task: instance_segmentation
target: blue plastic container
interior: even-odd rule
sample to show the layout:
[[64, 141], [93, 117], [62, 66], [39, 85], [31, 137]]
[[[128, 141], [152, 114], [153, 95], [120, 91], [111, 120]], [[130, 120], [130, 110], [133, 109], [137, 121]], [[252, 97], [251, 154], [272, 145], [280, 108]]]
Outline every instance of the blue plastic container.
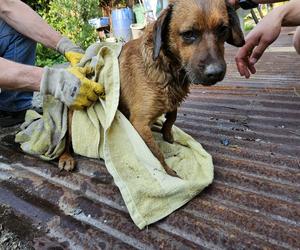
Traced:
[[112, 23], [113, 33], [115, 37], [119, 40], [127, 42], [132, 38], [131, 30], [130, 26], [134, 21], [134, 14], [132, 10], [133, 9], [126, 7], [128, 8], [114, 9], [112, 11]]
[[99, 29], [99, 28], [108, 26], [110, 21], [110, 18], [108, 17], [99, 17], [101, 18], [97, 18], [91, 19], [88, 21], [90, 25], [94, 27], [95, 29]]
[[109, 17], [100, 17], [100, 23], [101, 27], [104, 27], [109, 25], [110, 19]]

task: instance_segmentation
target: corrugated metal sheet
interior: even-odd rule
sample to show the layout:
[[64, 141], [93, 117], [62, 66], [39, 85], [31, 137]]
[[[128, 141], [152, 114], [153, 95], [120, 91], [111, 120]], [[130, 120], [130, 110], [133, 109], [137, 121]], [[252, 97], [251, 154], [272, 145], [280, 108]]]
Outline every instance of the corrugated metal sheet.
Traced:
[[[14, 129], [1, 130], [0, 161], [0, 203], [7, 205], [0, 207], [0, 223], [3, 227], [13, 231], [21, 238], [33, 243], [37, 249], [45, 249], [53, 247], [57, 249], [252, 249], [300, 249], [300, 83], [300, 57], [293, 52], [267, 52], [258, 66], [258, 73], [249, 80], [243, 80], [238, 76], [233, 61], [235, 50], [229, 47], [227, 55], [229, 66], [227, 78], [222, 83], [210, 88], [194, 87], [188, 99], [182, 106], [178, 115], [177, 125], [197, 139], [213, 157], [215, 166], [215, 178], [212, 185], [185, 206], [166, 218], [142, 231], [138, 230], [131, 220], [118, 190], [102, 162], [77, 156], [78, 170], [73, 173], [60, 172], [56, 167], [56, 163], [48, 163], [24, 154], [12, 143]], [[286, 46], [292, 40], [285, 31], [276, 46]], [[221, 144], [224, 139], [229, 140], [229, 145]], [[4, 213], [8, 209], [10, 213]]]

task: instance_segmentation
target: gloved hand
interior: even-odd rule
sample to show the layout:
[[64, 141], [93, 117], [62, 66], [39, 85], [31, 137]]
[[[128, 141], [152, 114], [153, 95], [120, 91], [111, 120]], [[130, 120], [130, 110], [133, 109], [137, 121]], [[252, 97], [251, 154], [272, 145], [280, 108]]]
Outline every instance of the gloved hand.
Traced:
[[82, 109], [89, 106], [94, 102], [100, 97], [104, 97], [104, 89], [103, 85], [95, 82], [86, 78], [87, 75], [93, 73], [93, 68], [87, 66], [85, 67], [71, 67], [66, 69], [45, 67], [40, 86], [40, 90], [41, 94], [50, 94], [64, 103], [68, 106], [75, 109]]
[[74, 44], [71, 40], [66, 37], [62, 37], [58, 43], [56, 47], [56, 50], [61, 54], [65, 56], [67, 60], [71, 63], [71, 66], [75, 66], [78, 62], [79, 63], [84, 54], [84, 51], [78, 46]]

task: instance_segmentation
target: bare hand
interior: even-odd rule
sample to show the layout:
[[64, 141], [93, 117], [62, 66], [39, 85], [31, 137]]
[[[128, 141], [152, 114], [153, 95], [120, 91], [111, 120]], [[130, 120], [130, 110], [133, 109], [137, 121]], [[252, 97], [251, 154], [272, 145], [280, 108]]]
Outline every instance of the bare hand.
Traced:
[[293, 43], [296, 50], [299, 55], [300, 53], [300, 25], [296, 30], [296, 31], [293, 38]]
[[277, 17], [276, 13], [271, 12], [248, 34], [245, 40], [246, 42], [244, 46], [238, 50], [235, 58], [237, 67], [239, 72], [241, 76], [245, 76], [246, 78], [250, 78], [250, 73], [255, 75], [256, 71], [254, 64], [255, 65], [269, 45], [273, 43], [278, 37], [280, 33], [281, 29], [281, 20]]

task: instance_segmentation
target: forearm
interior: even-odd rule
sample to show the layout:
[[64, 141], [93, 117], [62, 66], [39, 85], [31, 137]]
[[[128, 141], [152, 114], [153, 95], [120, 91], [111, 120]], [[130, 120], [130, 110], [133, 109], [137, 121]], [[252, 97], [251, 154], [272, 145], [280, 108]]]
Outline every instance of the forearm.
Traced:
[[[280, 2], [284, 2], [287, 0], [250, 0], [253, 2], [257, 4], [268, 4]], [[232, 5], [237, 9], [240, 7], [239, 4], [239, 0], [227, 0], [228, 3]]]
[[261, 4], [275, 3], [280, 2], [285, 2], [282, 0], [252, 0], [254, 3]]
[[275, 10], [278, 9], [278, 13], [279, 11], [282, 15], [282, 26], [296, 26], [300, 25], [300, 1], [298, 0], [291, 0], [286, 4], [275, 9]]
[[46, 46], [50, 48], [55, 49], [58, 42], [61, 38], [61, 34], [56, 31], [51, 27], [35, 12], [28, 6], [22, 2], [18, 0], [0, 0], [0, 18], [1, 18], [12, 27], [19, 32], [35, 41], [39, 42]]
[[40, 84], [43, 72], [43, 68], [32, 66], [25, 65], [13, 62], [0, 57], [0, 89], [16, 90], [39, 91], [40, 87]]

